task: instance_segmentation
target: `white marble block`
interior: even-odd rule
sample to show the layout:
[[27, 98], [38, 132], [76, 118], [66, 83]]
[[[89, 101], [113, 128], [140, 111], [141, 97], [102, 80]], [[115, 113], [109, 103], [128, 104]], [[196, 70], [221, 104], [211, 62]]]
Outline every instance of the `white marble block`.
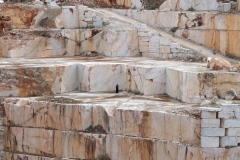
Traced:
[[239, 136], [240, 138], [240, 128], [227, 128], [226, 131], [226, 135], [229, 136]]
[[219, 128], [220, 126], [220, 119], [202, 119], [201, 122], [201, 127], [208, 128]]
[[218, 118], [222, 118], [227, 119], [234, 118], [235, 116], [233, 111], [222, 111], [218, 112]]
[[147, 37], [138, 37], [140, 43], [141, 42], [149, 42], [150, 38], [151, 37], [145, 36]]
[[160, 37], [160, 45], [170, 45], [171, 43], [170, 39], [166, 38]]
[[238, 146], [238, 137], [229, 137], [225, 136], [227, 137], [220, 137], [220, 147], [233, 147]]
[[65, 29], [70, 29], [79, 28], [79, 19], [78, 15], [79, 17], [78, 11], [75, 6], [62, 6], [62, 19], [63, 25]]
[[240, 119], [224, 119], [223, 121], [222, 119], [221, 127], [226, 128], [240, 128]]
[[219, 137], [201, 137], [201, 147], [219, 147]]
[[149, 36], [149, 32], [145, 31], [138, 31], [138, 36], [140, 37], [144, 37]]
[[206, 119], [212, 119], [216, 118], [216, 112], [202, 111], [201, 114], [201, 118]]
[[[221, 104], [220, 107], [222, 110], [223, 111], [229, 111], [240, 112], [240, 104]], [[228, 76], [227, 74], [226, 76]]]
[[201, 136], [208, 137], [220, 137], [225, 135], [225, 129], [223, 128], [202, 128], [201, 131]]
[[240, 112], [235, 112], [235, 117], [238, 119], [240, 119]]
[[160, 38], [158, 37], [151, 37], [150, 40], [150, 42], [157, 43], [159, 44], [160, 42]]
[[171, 51], [170, 50], [170, 46], [162, 46], [161, 44], [160, 49], [160, 53], [165, 53], [169, 54]]
[[179, 43], [171, 43], [170, 46], [172, 48], [180, 48], [181, 47]]

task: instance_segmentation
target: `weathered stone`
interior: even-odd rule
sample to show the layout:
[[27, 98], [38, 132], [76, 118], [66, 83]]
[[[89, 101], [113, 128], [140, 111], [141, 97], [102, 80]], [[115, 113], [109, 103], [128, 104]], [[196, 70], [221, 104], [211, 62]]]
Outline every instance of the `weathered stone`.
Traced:
[[232, 65], [227, 61], [223, 59], [208, 57], [207, 63], [207, 67], [211, 69], [212, 70], [217, 70], [228, 69], [228, 70], [232, 68]]
[[56, 157], [69, 158], [91, 159], [96, 159], [100, 156], [106, 154], [106, 148], [105, 150], [106, 144], [106, 139], [105, 135], [98, 134], [98, 135], [91, 134], [87, 134], [75, 132], [66, 132], [56, 131], [54, 134], [54, 153]]

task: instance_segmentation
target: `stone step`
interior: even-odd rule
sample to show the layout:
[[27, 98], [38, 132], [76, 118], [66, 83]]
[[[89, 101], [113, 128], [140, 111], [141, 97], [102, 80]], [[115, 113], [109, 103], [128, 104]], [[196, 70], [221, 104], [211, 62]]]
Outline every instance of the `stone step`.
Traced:
[[[169, 97], [165, 96], [152, 97], [148, 96], [143, 96], [122, 92], [117, 94], [111, 93], [108, 94], [82, 93], [73, 92], [52, 96], [25, 98], [6, 98], [3, 107], [5, 115], [4, 118], [4, 131], [5, 141], [4, 145], [6, 153], [5, 156], [20, 156], [32, 158], [38, 158], [36, 156], [42, 156], [48, 158], [52, 158], [56, 157], [70, 159], [92, 159], [102, 157], [110, 157], [110, 159], [126, 159], [126, 157], [137, 157], [137, 159], [155, 159], [171, 157], [186, 159], [191, 159], [193, 155], [198, 159], [215, 158], [230, 157], [239, 158], [239, 135], [236, 131], [240, 129], [238, 125], [227, 126], [223, 124], [227, 120], [231, 120], [240, 121], [236, 118], [218, 118], [218, 114], [226, 111], [219, 106], [215, 106], [215, 108], [203, 107], [183, 103]], [[234, 106], [226, 103], [223, 107]], [[240, 104], [234, 104], [235, 108], [240, 107]], [[229, 132], [235, 128], [234, 132]], [[225, 147], [235, 147], [228, 149]]]
[[69, 92], [77, 90], [87, 92], [115, 92], [115, 87], [118, 83], [120, 91], [127, 91], [136, 92], [147, 95], [167, 94], [172, 97], [187, 103], [200, 103], [207, 98], [211, 99], [217, 96], [220, 98], [225, 98], [227, 90], [234, 89], [238, 94], [240, 90], [240, 81], [238, 72], [223, 72], [211, 71], [206, 68], [205, 64], [168, 61], [160, 61], [144, 58], [58, 58], [47, 58], [45, 59], [1, 59], [0, 63], [1, 81], [0, 88], [1, 86], [1, 96], [33, 96], [48, 95]]
[[[127, 137], [111, 137], [112, 142], [114, 139], [116, 142], [110, 146], [117, 144], [122, 145], [112, 147], [119, 150], [116, 151], [110, 148], [109, 155], [105, 154], [94, 158], [108, 160], [113, 159], [111, 160], [127, 159], [130, 157], [135, 160], [135, 157], [140, 158], [136, 160], [146, 160], [143, 158], [149, 158], [155, 160], [162, 159], [166, 159], [177, 158], [173, 160], [187, 160], [196, 159], [200, 160], [209, 159], [230, 159], [232, 158], [236, 160], [240, 158], [239, 155], [240, 148], [223, 149], [215, 148], [202, 148], [198, 147], [186, 146], [174, 142], [166, 141], [160, 141], [154, 140], [156, 141], [138, 140], [133, 138]], [[6, 160], [19, 158], [23, 159], [36, 160], [42, 159], [43, 160], [57, 160], [60, 158], [55, 158], [43, 156], [40, 156], [24, 154], [5, 152], [5, 158]], [[150, 143], [151, 148], [154, 147], [153, 151], [146, 150], [145, 144], [147, 147]], [[122, 150], [123, 147], [128, 147], [132, 150], [126, 150], [126, 148]], [[71, 158], [73, 160], [77, 160], [80, 158]], [[61, 158], [65, 160], [69, 158]], [[131, 145], [128, 143], [133, 143]]]
[[[126, 93], [114, 94], [101, 94], [79, 93], [70, 93], [48, 98], [27, 98], [19, 99], [11, 98], [5, 103], [4, 110], [6, 115], [4, 119], [4, 126], [14, 127], [46, 129], [64, 131], [72, 131], [96, 133], [130, 136], [155, 139], [154, 138], [188, 143], [189, 144], [200, 144], [200, 140], [198, 136], [200, 133], [200, 121], [199, 116], [184, 114], [180, 111], [191, 109], [191, 105], [187, 105], [176, 101], [168, 97], [156, 98], [145, 97], [132, 95], [125, 92]], [[100, 102], [99, 99], [103, 99]]]

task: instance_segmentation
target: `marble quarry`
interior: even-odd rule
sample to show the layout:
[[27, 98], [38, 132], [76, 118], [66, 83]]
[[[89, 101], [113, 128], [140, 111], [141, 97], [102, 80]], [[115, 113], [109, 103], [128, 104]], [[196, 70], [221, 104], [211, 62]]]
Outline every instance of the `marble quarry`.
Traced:
[[197, 43], [211, 48], [221, 52], [225, 54], [233, 56], [240, 57], [240, 51], [238, 43], [239, 31], [238, 33], [239, 28], [238, 23], [240, 17], [239, 14], [227, 14], [216, 12], [210, 12], [202, 11], [204, 12], [174, 11], [148, 10], [136, 10], [112, 9], [112, 11], [122, 15], [127, 16], [147, 24], [167, 31], [172, 33], [177, 36], [193, 41]]
[[[188, 40], [192, 33], [196, 39], [209, 41], [210, 31], [215, 32], [219, 30], [223, 34], [228, 34], [224, 38], [219, 35], [219, 47], [226, 52], [238, 56], [237, 48], [228, 43], [231, 38], [230, 31], [236, 36], [237, 30], [237, 14], [220, 14], [216, 12], [181, 12], [177, 9], [173, 11], [145, 10], [133, 10], [90, 8], [82, 5], [68, 6], [59, 6], [54, 3], [40, 4], [10, 4], [2, 3], [0, 7], [0, 124], [0, 160], [108, 160], [236, 160], [240, 159], [240, 63], [236, 60], [225, 57], [206, 48], [210, 47], [202, 41], [203, 46]], [[143, 8], [145, 1], [120, 1], [105, 1], [111, 5], [124, 5], [131, 8]], [[202, 6], [208, 1], [200, 1], [199, 10], [209, 10]], [[214, 7], [208, 5], [210, 10], [220, 3], [213, 1]], [[173, 36], [167, 32], [173, 32], [173, 27], [177, 27]], [[180, 30], [185, 32], [184, 39], [176, 38], [184, 34]], [[170, 3], [166, 0], [160, 8]], [[212, 39], [211, 43], [215, 45], [217, 39]], [[178, 1], [179, 5], [183, 5], [183, 1]], [[119, 93], [115, 93], [118, 84]]]
[[216, 11], [227, 12], [231, 10], [231, 7], [232, 3], [236, 3], [234, 2], [227, 1], [229, 2], [227, 2], [215, 0], [167, 0], [163, 2], [163, 3], [159, 8], [160, 11]]

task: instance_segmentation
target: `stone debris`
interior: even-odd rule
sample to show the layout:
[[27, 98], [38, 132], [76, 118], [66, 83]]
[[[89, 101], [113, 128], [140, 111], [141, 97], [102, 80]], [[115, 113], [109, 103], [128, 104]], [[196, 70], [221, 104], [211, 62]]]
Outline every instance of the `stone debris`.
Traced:
[[226, 60], [218, 58], [208, 57], [207, 60], [207, 68], [210, 68], [212, 70], [221, 70], [225, 69], [228, 70], [232, 69], [232, 65]]

